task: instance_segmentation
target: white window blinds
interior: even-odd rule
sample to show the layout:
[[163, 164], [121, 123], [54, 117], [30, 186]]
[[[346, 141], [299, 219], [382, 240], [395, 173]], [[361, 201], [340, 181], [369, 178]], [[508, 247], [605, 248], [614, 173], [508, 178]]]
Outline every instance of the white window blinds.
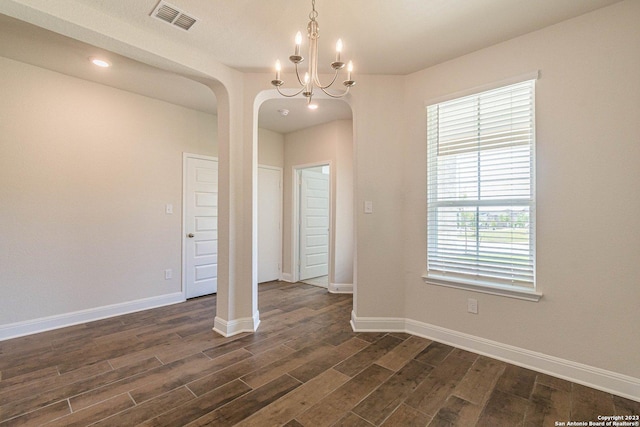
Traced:
[[433, 105], [427, 106], [428, 174], [428, 244], [427, 259], [428, 277], [481, 285], [501, 285], [534, 288], [534, 256], [535, 250], [534, 205], [534, 80], [523, 82]]

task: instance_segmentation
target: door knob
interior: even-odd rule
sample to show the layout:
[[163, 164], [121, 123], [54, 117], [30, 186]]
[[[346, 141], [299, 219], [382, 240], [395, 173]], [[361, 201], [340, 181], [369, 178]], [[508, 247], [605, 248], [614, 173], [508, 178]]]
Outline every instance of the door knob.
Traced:
[[189, 233], [188, 236], [189, 238], [193, 238], [194, 236], [194, 234], [193, 233]]

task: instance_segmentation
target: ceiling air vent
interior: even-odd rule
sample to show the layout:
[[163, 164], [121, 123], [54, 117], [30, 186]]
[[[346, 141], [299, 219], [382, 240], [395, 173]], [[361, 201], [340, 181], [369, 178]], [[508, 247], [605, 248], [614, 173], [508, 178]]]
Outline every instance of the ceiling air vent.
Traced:
[[154, 17], [165, 22], [174, 25], [184, 30], [188, 30], [197, 22], [197, 18], [188, 15], [176, 7], [162, 0], [158, 4], [152, 12], [150, 16]]

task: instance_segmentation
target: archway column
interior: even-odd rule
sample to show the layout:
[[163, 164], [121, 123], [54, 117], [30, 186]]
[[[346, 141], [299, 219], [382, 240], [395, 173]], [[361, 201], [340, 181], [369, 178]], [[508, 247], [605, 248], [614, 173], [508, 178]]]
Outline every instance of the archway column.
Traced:
[[244, 332], [254, 332], [260, 324], [257, 303], [257, 220], [254, 214], [255, 201], [254, 188], [256, 179], [253, 175], [253, 165], [257, 160], [257, 156], [254, 152], [253, 132], [246, 129], [252, 127], [244, 107], [246, 94], [242, 85], [225, 85], [224, 91], [214, 88], [219, 104], [218, 118], [219, 124], [219, 199], [218, 228], [219, 232], [217, 313], [214, 322], [214, 330], [224, 336], [231, 336]]

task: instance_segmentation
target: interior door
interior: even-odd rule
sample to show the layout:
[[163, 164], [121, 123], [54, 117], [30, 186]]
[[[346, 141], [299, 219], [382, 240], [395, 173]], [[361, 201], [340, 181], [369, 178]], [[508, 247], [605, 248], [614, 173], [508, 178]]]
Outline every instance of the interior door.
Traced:
[[187, 299], [217, 292], [217, 278], [218, 232], [217, 227], [218, 205], [218, 160], [186, 157], [185, 214], [184, 222], [185, 226], [185, 292]]
[[302, 280], [328, 275], [329, 247], [329, 175], [314, 168], [300, 170], [300, 225], [299, 260], [300, 264], [299, 273], [299, 280]]
[[281, 220], [282, 216], [282, 173], [281, 169], [265, 167], [260, 166], [258, 170], [258, 283], [280, 279], [281, 272], [282, 240]]

